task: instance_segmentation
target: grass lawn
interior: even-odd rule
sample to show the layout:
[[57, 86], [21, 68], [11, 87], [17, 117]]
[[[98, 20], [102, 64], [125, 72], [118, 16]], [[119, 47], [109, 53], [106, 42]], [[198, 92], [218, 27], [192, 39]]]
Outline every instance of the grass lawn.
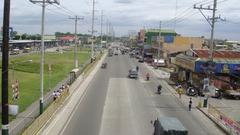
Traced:
[[[40, 95], [40, 74], [39, 76], [40, 68], [40, 53], [35, 53], [31, 54], [28, 54], [23, 56], [15, 57], [11, 57], [9, 61], [9, 103], [11, 104], [13, 103], [12, 98], [11, 80], [13, 79], [13, 64], [14, 66], [14, 79], [20, 80], [19, 81], [19, 92], [20, 92], [19, 96], [20, 96], [17, 102], [19, 106], [20, 112], [24, 111], [30, 104], [38, 99]], [[65, 78], [69, 72], [73, 69], [74, 65], [74, 56], [73, 51], [68, 51], [63, 53], [62, 54], [57, 52], [49, 53], [45, 53], [44, 77], [44, 90], [45, 94], [49, 90], [49, 88], [53, 88], [57, 83]], [[83, 50], [85, 51], [78, 52], [78, 57], [79, 65], [84, 63], [90, 58], [90, 54], [87, 50]], [[51, 65], [51, 73], [49, 70], [49, 65]], [[1, 95], [0, 98], [1, 100]]]

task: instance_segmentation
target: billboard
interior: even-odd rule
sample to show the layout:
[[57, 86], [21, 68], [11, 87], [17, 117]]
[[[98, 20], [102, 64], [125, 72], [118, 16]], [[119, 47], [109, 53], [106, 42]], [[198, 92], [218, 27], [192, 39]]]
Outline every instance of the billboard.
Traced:
[[204, 61], [197, 61], [195, 64], [195, 72], [200, 73], [206, 73], [208, 69], [209, 70], [215, 73], [219, 73], [234, 74], [239, 74], [240, 76], [240, 62], [239, 64], [225, 63], [213, 63], [213, 65], [206, 64], [208, 63]]
[[174, 37], [172, 36], [164, 36], [164, 42], [167, 43], [173, 43], [174, 39]]
[[[9, 40], [13, 40], [13, 28], [11, 27], [9, 27]], [[3, 34], [3, 28], [1, 28], [0, 35], [0, 40], [2, 40], [3, 36], [2, 38]]]

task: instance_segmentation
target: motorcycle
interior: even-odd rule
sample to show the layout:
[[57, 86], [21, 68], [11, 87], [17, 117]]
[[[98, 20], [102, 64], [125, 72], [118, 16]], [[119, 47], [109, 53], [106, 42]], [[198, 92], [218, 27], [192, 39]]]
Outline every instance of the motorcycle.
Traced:
[[148, 72], [146, 75], [146, 80], [149, 81], [150, 80], [150, 76]]
[[160, 96], [161, 92], [162, 86], [158, 86], [158, 87], [157, 91]]

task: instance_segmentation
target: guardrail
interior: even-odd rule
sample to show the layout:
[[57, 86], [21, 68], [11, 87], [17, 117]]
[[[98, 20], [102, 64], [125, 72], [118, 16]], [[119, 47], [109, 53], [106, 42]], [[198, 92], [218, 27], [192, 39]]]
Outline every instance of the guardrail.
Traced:
[[232, 135], [240, 135], [240, 124], [237, 122], [233, 120], [224, 114], [216, 108], [213, 106], [209, 104], [208, 109], [208, 113], [212, 116], [220, 123], [224, 126], [228, 133]]
[[33, 135], [37, 133], [43, 126], [46, 123], [47, 119], [48, 121], [60, 105], [62, 105], [66, 98], [69, 94], [69, 88], [65, 88], [67, 89], [64, 89], [60, 96], [42, 113], [44, 114], [42, 114], [36, 119], [35, 120], [23, 133], [22, 135]]

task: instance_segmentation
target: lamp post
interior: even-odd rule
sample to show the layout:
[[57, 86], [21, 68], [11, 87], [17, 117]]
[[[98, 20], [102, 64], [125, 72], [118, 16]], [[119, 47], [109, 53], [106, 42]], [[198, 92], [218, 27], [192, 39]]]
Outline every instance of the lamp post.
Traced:
[[43, 85], [44, 81], [44, 48], [45, 50], [44, 43], [44, 32], [45, 24], [44, 26], [45, 22], [45, 12], [46, 4], [59, 4], [59, 1], [57, 0], [28, 0], [31, 2], [35, 4], [38, 3], [42, 4], [42, 9], [41, 26], [41, 52], [40, 69], [40, 114], [44, 113], [43, 112], [43, 103], [44, 93], [43, 95], [44, 83]]

